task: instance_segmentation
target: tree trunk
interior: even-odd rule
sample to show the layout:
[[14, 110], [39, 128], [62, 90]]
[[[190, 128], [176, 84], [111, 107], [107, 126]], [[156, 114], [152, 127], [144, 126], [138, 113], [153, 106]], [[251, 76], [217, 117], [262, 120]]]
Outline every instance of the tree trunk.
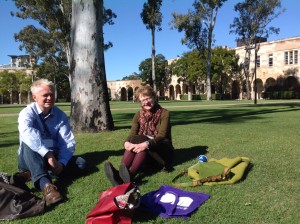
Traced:
[[70, 119], [72, 127], [75, 132], [93, 132], [107, 130], [112, 130], [114, 126], [109, 104], [109, 98], [106, 78], [103, 48], [104, 47], [103, 32], [103, 0], [96, 1], [92, 0], [87, 0], [83, 1], [79, 0], [72, 0], [72, 7], [71, 40], [71, 115], [71, 119]]
[[154, 92], [157, 94], [156, 78], [155, 69], [155, 29], [153, 29], [155, 28], [151, 29], [152, 33], [152, 72], [153, 88]]
[[29, 104], [31, 102], [31, 98], [30, 89], [28, 89], [27, 92], [27, 104]]
[[255, 53], [254, 58], [255, 58], [254, 62], [255, 60], [254, 65], [254, 83], [253, 81], [254, 87], [254, 104], [257, 104], [257, 87], [256, 76], [256, 72], [257, 66], [256, 68], [257, 64], [257, 52], [255, 49]]
[[208, 37], [207, 42], [208, 40], [207, 47], [207, 56], [206, 60], [207, 72], [206, 82], [207, 86], [207, 101], [211, 101], [212, 100], [211, 85], [211, 53], [213, 38], [213, 32], [216, 21], [217, 16], [219, 7], [218, 8], [217, 4], [214, 10], [212, 8], [212, 12], [210, 16], [210, 22], [208, 28]]
[[251, 55], [251, 50], [248, 50], [247, 56], [248, 60], [246, 71], [246, 83], [247, 99], [250, 100], [251, 100], [251, 88], [250, 75], [250, 71]]

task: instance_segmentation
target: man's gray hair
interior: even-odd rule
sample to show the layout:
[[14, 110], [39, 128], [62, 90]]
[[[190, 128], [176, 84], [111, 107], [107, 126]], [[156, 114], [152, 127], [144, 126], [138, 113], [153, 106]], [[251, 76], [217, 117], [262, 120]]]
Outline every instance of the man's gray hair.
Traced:
[[49, 79], [40, 79], [34, 82], [33, 83], [31, 86], [31, 91], [33, 94], [37, 92], [39, 87], [41, 86], [39, 85], [44, 85], [54, 88], [54, 84], [53, 82], [48, 80]]

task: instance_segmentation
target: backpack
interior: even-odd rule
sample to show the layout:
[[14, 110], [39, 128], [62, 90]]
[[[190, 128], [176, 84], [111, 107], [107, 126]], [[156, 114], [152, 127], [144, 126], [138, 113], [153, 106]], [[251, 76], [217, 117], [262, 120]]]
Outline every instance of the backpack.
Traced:
[[45, 209], [45, 202], [41, 199], [37, 197], [29, 191], [21, 188], [17, 186], [12, 185], [11, 182], [14, 178], [10, 177], [3, 173], [0, 173], [0, 220], [10, 220], [17, 219], [34, 216], [43, 213]]
[[[233, 184], [240, 180], [243, 176], [247, 168], [249, 167], [250, 159], [246, 157], [227, 158], [226, 157], [218, 160], [213, 158], [206, 162], [199, 162], [192, 166], [184, 170], [172, 180], [173, 186], [177, 187], [186, 186], [194, 186], [205, 185], [210, 186], [218, 184]], [[193, 180], [192, 181], [183, 183], [175, 183], [179, 177], [186, 175]]]

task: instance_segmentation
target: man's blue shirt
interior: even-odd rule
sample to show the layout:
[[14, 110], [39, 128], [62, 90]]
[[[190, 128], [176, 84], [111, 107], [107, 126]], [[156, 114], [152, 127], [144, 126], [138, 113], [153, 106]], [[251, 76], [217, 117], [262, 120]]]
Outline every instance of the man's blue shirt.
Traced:
[[57, 107], [53, 106], [50, 112], [45, 118], [42, 113], [36, 102], [30, 104], [20, 112], [18, 120], [19, 126], [18, 124], [20, 142], [19, 153], [22, 149], [21, 147], [23, 142], [30, 148], [38, 153], [43, 157], [45, 156], [47, 152], [52, 151], [56, 156], [59, 162], [66, 166], [71, 157], [73, 156], [75, 149], [76, 142], [70, 126], [68, 118], [64, 112]]

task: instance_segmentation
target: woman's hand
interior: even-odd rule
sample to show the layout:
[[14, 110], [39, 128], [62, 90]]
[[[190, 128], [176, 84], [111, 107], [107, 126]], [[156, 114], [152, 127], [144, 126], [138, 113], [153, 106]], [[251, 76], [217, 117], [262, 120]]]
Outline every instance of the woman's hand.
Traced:
[[131, 142], [126, 141], [124, 144], [125, 151], [126, 150], [132, 151], [134, 147], [135, 144], [129, 143]]
[[144, 151], [148, 149], [148, 144], [145, 142], [138, 144], [134, 144], [134, 148], [132, 150], [133, 152], [138, 153]]
[[124, 148], [127, 150], [137, 153], [144, 151], [148, 149], [148, 144], [145, 142], [138, 144], [133, 144], [127, 141], [127, 142], [124, 143]]

